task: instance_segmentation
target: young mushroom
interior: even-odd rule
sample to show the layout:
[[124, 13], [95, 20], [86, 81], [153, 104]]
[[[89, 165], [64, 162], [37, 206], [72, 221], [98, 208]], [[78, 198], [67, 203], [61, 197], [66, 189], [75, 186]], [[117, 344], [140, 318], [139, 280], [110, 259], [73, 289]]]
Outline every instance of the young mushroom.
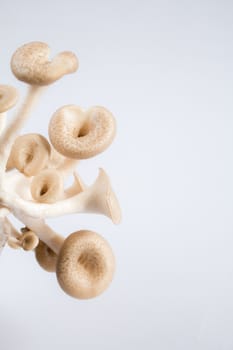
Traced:
[[12, 165], [27, 176], [31, 176], [35, 175], [39, 172], [46, 167], [50, 156], [50, 149], [51, 151], [50, 145], [46, 138], [39, 134], [31, 133], [17, 137], [12, 147], [9, 159]]
[[21, 238], [20, 239], [21, 244], [22, 248], [26, 251], [30, 251], [35, 249], [39, 243], [39, 240], [36, 234], [33, 232], [29, 230], [23, 233]]
[[31, 188], [30, 186], [32, 196], [34, 200], [35, 200], [42, 203], [54, 203], [58, 200], [60, 199], [64, 192], [64, 188], [62, 175], [55, 169], [45, 169], [36, 176], [33, 179], [31, 183]]

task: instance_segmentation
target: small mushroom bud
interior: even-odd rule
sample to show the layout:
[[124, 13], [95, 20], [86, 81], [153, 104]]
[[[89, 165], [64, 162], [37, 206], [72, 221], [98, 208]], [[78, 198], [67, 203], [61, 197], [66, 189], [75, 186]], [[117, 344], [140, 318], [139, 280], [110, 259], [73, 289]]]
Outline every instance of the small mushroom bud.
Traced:
[[116, 123], [114, 117], [108, 110], [103, 107], [97, 106], [89, 108], [85, 113], [80, 107], [73, 105], [68, 105], [57, 110], [50, 120], [49, 129], [49, 135], [51, 143], [58, 152], [67, 157], [77, 159], [86, 159], [94, 156], [102, 152], [112, 143], [116, 130]]
[[41, 42], [32, 42], [24, 45], [17, 49], [13, 55], [11, 61], [11, 67], [12, 71], [16, 78], [29, 84], [39, 86], [48, 85], [54, 82], [59, 79], [66, 74], [75, 72], [78, 68], [78, 62], [77, 58], [74, 53], [67, 51], [61, 52], [51, 60], [49, 59], [50, 54], [50, 50], [49, 46], [45, 43]]
[[31, 176], [35, 175], [44, 168], [47, 164], [48, 160], [50, 156], [50, 146], [46, 138], [39, 134], [30, 133], [32, 134], [27, 134], [17, 137], [12, 147], [9, 163], [10, 161], [19, 171], [23, 173], [27, 176]]
[[41, 267], [45, 270], [49, 272], [53, 272], [56, 271], [57, 255], [55, 252], [42, 241], [40, 240], [38, 245], [35, 250], [35, 255], [38, 262]]
[[35, 233], [31, 231], [24, 232], [21, 238], [21, 242], [22, 248], [26, 251], [34, 250], [37, 246], [39, 242], [39, 239]]
[[61, 175], [57, 170], [53, 169], [46, 169], [33, 178], [30, 189], [31, 189], [31, 194], [33, 198], [34, 199], [39, 202], [44, 203], [53, 203], [57, 201], [62, 195], [64, 191], [63, 183], [63, 179]]

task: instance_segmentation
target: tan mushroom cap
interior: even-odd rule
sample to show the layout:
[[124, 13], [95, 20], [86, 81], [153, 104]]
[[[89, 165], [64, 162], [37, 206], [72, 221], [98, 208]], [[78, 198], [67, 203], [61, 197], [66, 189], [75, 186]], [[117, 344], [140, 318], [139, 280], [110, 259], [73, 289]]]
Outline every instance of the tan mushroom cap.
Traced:
[[83, 111], [80, 107], [73, 105], [67, 105], [57, 110], [50, 120], [49, 129], [49, 135], [51, 143], [58, 152], [67, 157], [77, 159], [86, 159], [94, 156], [104, 151], [113, 141], [116, 131], [116, 123], [114, 118], [110, 111], [100, 106], [95, 106], [90, 108], [86, 111]]
[[78, 60], [74, 53], [69, 51], [65, 51], [60, 53], [51, 60], [49, 58], [50, 54], [50, 50], [49, 46], [45, 43], [41, 42], [32, 42], [24, 45], [17, 49], [13, 55], [11, 61], [11, 68], [13, 73], [16, 77], [18, 79], [32, 85], [40, 85], [38, 86], [48, 85], [54, 82], [59, 79], [63, 76], [75, 72], [78, 68]]
[[63, 179], [61, 175], [57, 170], [53, 169], [45, 169], [33, 178], [30, 188], [33, 199], [34, 199], [39, 202], [44, 203], [53, 203], [57, 201], [61, 196], [64, 192]]
[[109, 285], [112, 280], [115, 268], [115, 259], [111, 248], [107, 241], [98, 234], [91, 231], [82, 230], [73, 233], [66, 239], [61, 249], [58, 257], [56, 270], [58, 282], [63, 290], [68, 294], [73, 297], [81, 299], [86, 299], [95, 297], [102, 293]]
[[0, 113], [3, 113], [10, 109], [17, 103], [19, 95], [17, 89], [11, 86], [7, 85], [0, 85]]
[[53, 272], [56, 271], [57, 255], [52, 249], [47, 246], [44, 242], [40, 240], [38, 245], [35, 250], [35, 255], [38, 262], [41, 267], [45, 270], [49, 272]]
[[21, 241], [22, 247], [25, 251], [29, 251], [34, 249], [38, 246], [39, 242], [39, 239], [35, 233], [31, 231], [26, 231], [22, 236]]
[[21, 172], [28, 176], [32, 176], [35, 175], [47, 165], [48, 160], [50, 156], [50, 147], [49, 143], [45, 137], [39, 134], [34, 133], [30, 133], [17, 137], [12, 147], [10, 157], [11, 158], [7, 161]]

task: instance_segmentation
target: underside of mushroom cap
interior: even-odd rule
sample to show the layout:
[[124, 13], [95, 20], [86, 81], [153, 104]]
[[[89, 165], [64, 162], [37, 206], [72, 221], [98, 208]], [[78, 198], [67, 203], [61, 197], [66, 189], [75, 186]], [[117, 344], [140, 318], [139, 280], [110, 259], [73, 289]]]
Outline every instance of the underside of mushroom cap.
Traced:
[[16, 50], [12, 57], [11, 62], [11, 68], [13, 73], [16, 77], [18, 79], [32, 85], [40, 85], [38, 86], [48, 85], [54, 82], [59, 79], [66, 74], [74, 73], [78, 68], [78, 60], [75, 54], [69, 51], [65, 51], [60, 53], [51, 60], [49, 59], [50, 54], [50, 50], [49, 46], [45, 43], [41, 42], [32, 42], [22, 46]]

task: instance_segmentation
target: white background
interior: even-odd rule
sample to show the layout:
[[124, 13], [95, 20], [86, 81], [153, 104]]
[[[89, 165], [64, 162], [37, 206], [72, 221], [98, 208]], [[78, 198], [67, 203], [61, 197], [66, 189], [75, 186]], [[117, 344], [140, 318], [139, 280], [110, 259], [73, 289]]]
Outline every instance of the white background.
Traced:
[[17, 81], [11, 73], [9, 63], [12, 54], [16, 48], [27, 42], [38, 40], [49, 43], [53, 54], [63, 50], [73, 50], [79, 56], [80, 68], [77, 73], [66, 77], [49, 88], [23, 131], [47, 134], [48, 122], [54, 111], [63, 105], [72, 103], [86, 107], [93, 105], [104, 105], [114, 113], [118, 124], [117, 138], [111, 147], [100, 156], [82, 162], [79, 168], [80, 174], [87, 183], [92, 183], [96, 177], [98, 167], [103, 167], [110, 176], [122, 206], [123, 222], [116, 227], [107, 218], [94, 215], [73, 215], [52, 220], [51, 224], [65, 236], [76, 230], [87, 228], [101, 233], [111, 244], [117, 260], [117, 271], [113, 282], [108, 290], [98, 298], [86, 301], [72, 299], [61, 291], [54, 275], [44, 271], [38, 266], [32, 253], [5, 248], [0, 257], [0, 348], [4, 350], [79, 349], [93, 349], [202, 350], [233, 350], [233, 168], [232, 164], [233, 150], [233, 68], [233, 6], [231, 1], [185, 1], [159, 0], [77, 1], [73, 0], [51, 1], [8, 1], [0, 3], [0, 84], [13, 84], [21, 90], [22, 99], [25, 92], [25, 85]]

